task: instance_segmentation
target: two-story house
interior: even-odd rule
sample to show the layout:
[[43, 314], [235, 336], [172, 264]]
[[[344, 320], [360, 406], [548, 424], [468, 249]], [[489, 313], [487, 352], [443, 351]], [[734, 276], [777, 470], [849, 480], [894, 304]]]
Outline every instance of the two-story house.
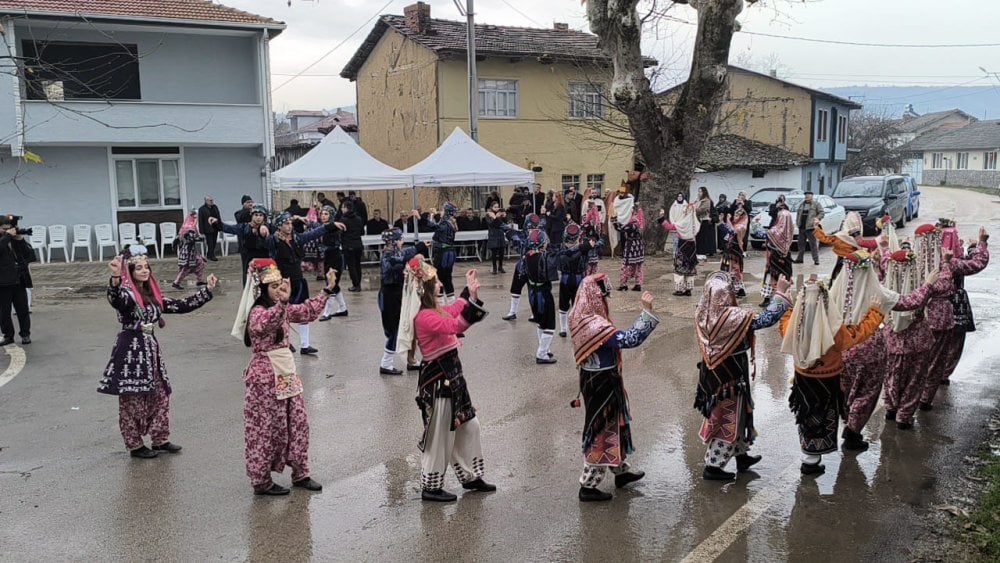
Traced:
[[[830, 193], [842, 177], [842, 168], [847, 159], [849, 112], [863, 107], [856, 102], [786, 81], [773, 76], [744, 69], [730, 65], [728, 69], [728, 88], [713, 135], [727, 135], [741, 137], [782, 150], [782, 158], [800, 164], [791, 175], [786, 167], [780, 184], [772, 183], [768, 176], [768, 167], [762, 166], [751, 176], [757, 187], [788, 187], [814, 191], [819, 194]], [[661, 92], [662, 106], [668, 111], [683, 84]], [[745, 168], [752, 168], [754, 163], [742, 163]], [[804, 155], [804, 159], [797, 161], [793, 155]]]
[[[943, 111], [927, 113], [922, 115], [917, 114], [912, 110], [912, 106], [908, 106], [902, 117], [893, 123], [895, 131], [890, 137], [895, 147], [909, 143], [921, 137], [929, 137], [964, 127], [977, 121], [975, 117], [957, 108]], [[906, 152], [903, 156], [901, 171], [912, 176], [918, 184], [923, 182], [923, 156], [918, 150], [916, 153]]]
[[919, 137], [900, 148], [908, 154], [908, 159], [918, 161], [922, 169], [921, 183], [929, 185], [955, 185], [997, 188], [1000, 184], [1000, 167], [998, 167], [998, 154], [1000, 154], [1000, 120], [984, 120], [972, 123], [954, 130], [943, 129]]
[[205, 194], [212, 195], [230, 221], [243, 193], [265, 202], [269, 160], [273, 154], [273, 132], [269, 80], [269, 42], [285, 28], [283, 23], [204, 0], [103, 0], [76, 3], [58, 0], [0, 0], [0, 54], [7, 62], [3, 70], [10, 78], [0, 82], [0, 195], [3, 211], [24, 216], [23, 224], [62, 225], [131, 222], [181, 222], [185, 209], [202, 205]]
[[[597, 37], [557, 23], [553, 29], [522, 28], [479, 24], [475, 27], [478, 81], [479, 142], [483, 147], [511, 163], [536, 170], [536, 178], [545, 191], [575, 186], [579, 189], [617, 187], [633, 164], [633, 150], [628, 132], [623, 140], [603, 131], [604, 124], [612, 119], [612, 111], [604, 99], [612, 78], [610, 61], [597, 45]], [[430, 5], [420, 2], [404, 8], [404, 16], [383, 15], [340, 74], [356, 83], [360, 145], [374, 157], [402, 170], [427, 157], [457, 126], [469, 131], [468, 79], [465, 23], [431, 18]], [[478, 205], [489, 188], [480, 188], [458, 203]], [[438, 204], [434, 190], [419, 190], [421, 201], [428, 205]], [[409, 196], [404, 194], [396, 208], [409, 202]]]

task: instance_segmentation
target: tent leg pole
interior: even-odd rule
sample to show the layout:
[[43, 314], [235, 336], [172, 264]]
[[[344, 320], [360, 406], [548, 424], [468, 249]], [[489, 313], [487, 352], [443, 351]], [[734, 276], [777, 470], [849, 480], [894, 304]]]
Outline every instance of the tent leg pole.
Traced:
[[[416, 186], [411, 188], [412, 202], [412, 209], [417, 209], [418, 203], [417, 205]], [[415, 241], [419, 241], [419, 227], [418, 218], [412, 218], [414, 225]]]

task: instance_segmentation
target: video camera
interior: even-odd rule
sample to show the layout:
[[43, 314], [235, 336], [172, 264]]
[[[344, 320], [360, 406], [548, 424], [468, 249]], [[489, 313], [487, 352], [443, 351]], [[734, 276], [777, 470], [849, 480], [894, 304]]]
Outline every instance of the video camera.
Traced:
[[17, 228], [18, 222], [20, 220], [24, 217], [10, 214], [6, 215], [0, 216], [0, 225], [9, 225], [16, 228], [16, 234], [22, 236], [33, 236], [33, 229], [25, 229]]

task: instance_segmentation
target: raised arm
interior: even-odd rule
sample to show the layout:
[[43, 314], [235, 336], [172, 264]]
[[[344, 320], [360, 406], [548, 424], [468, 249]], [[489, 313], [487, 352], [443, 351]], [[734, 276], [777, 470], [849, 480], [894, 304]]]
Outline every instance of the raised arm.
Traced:
[[829, 235], [825, 232], [819, 224], [816, 224], [814, 230], [814, 235], [816, 239], [819, 243], [829, 245], [833, 245], [837, 241], [836, 237]]
[[768, 328], [778, 323], [789, 309], [791, 309], [791, 304], [789, 300], [781, 295], [775, 294], [766, 308], [755, 316], [749, 329], [754, 331]]
[[969, 254], [968, 258], [964, 259], [953, 258], [950, 263], [954, 273], [965, 276], [977, 274], [987, 267], [989, 260], [989, 253], [986, 241], [980, 240], [974, 251]]
[[643, 343], [657, 326], [660, 321], [653, 313], [644, 310], [634, 322], [632, 327], [628, 329], [616, 331], [614, 337], [607, 340], [603, 346], [618, 349], [625, 349], [637, 347]]
[[878, 329], [884, 317], [883, 313], [875, 306], [869, 308], [868, 312], [858, 325], [842, 325], [835, 335], [835, 345], [842, 351], [846, 350], [858, 344], [873, 335]]
[[289, 322], [302, 324], [312, 322], [319, 318], [323, 311], [329, 296], [325, 291], [321, 291], [315, 296], [308, 299], [300, 304], [288, 305], [286, 314]]

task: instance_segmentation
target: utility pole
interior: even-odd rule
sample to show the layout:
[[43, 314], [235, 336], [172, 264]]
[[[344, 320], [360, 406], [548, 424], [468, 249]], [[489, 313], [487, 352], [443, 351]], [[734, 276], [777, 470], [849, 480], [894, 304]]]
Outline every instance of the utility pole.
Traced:
[[470, 135], [473, 140], [478, 143], [478, 115], [479, 111], [478, 96], [478, 87], [476, 53], [476, 46], [474, 22], [474, 0], [467, 0], [466, 4], [465, 13], [467, 20], [467, 49], [469, 84], [469, 119]]

